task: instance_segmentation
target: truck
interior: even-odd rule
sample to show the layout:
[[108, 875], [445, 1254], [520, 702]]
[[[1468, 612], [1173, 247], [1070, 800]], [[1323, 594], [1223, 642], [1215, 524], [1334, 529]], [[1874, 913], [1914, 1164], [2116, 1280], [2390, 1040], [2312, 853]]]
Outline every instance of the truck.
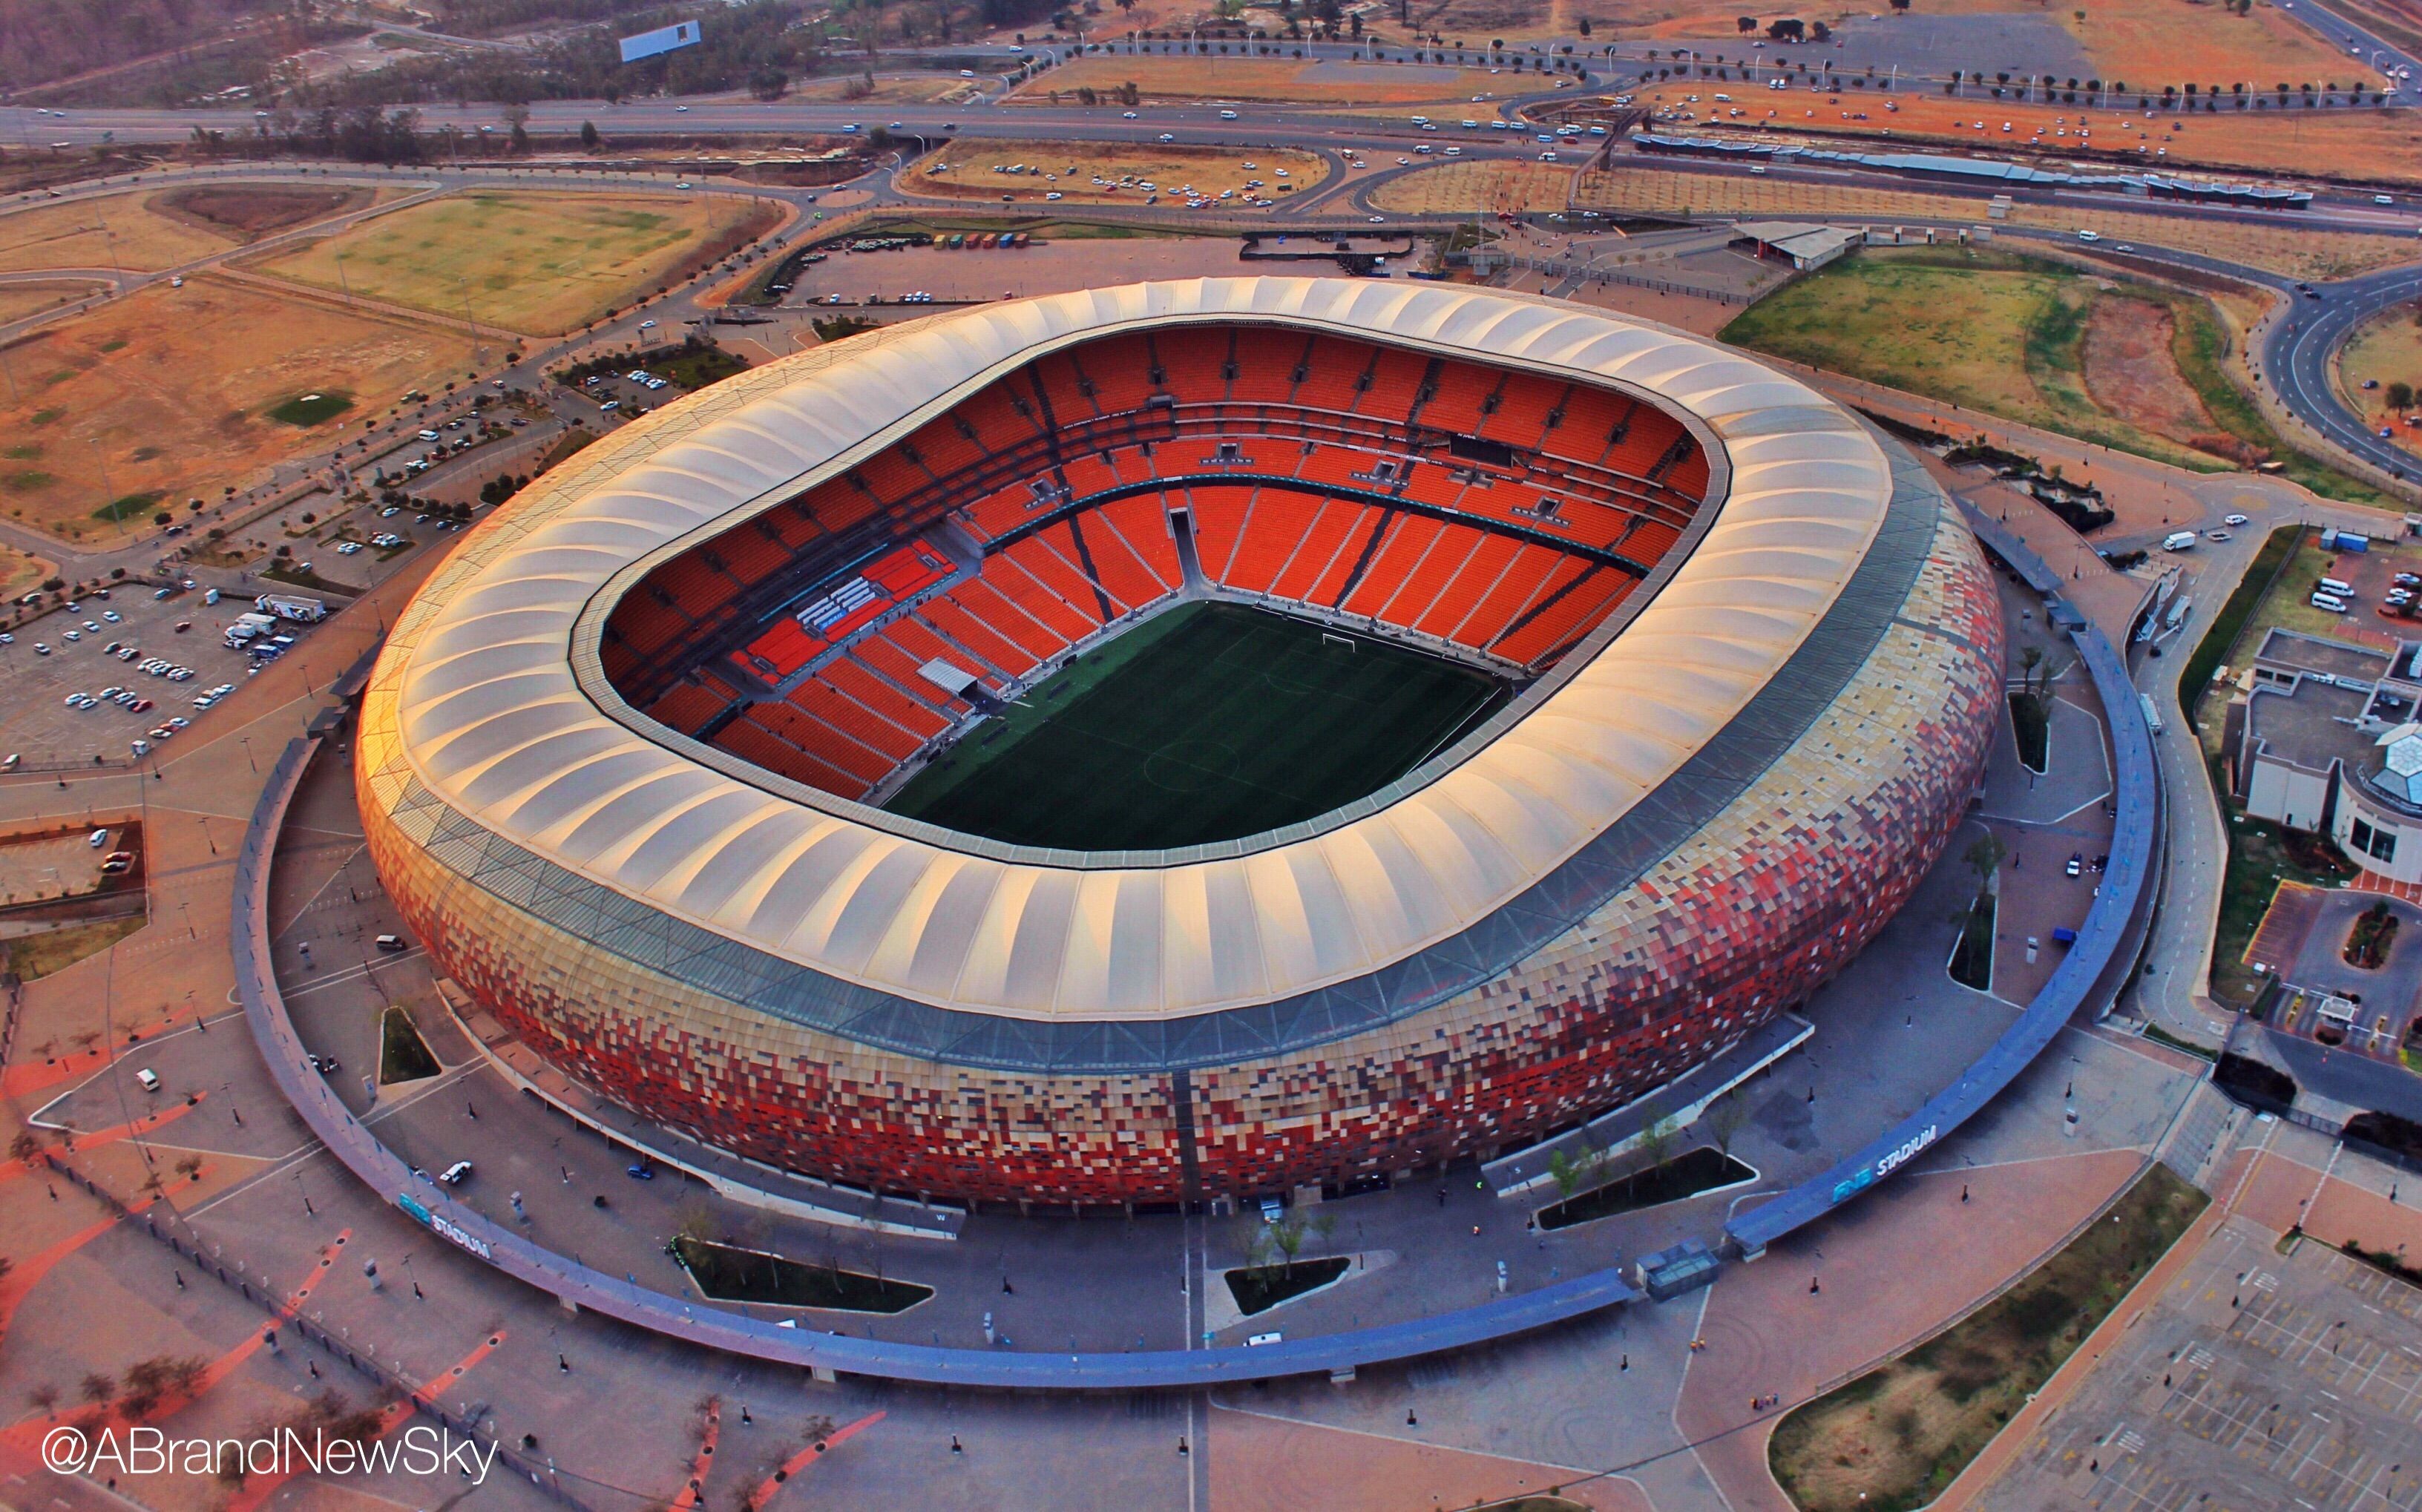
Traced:
[[2142, 710], [2148, 730], [2156, 736], [2163, 731], [2163, 722], [2157, 705], [2150, 695], [2139, 693]]
[[2174, 532], [2165, 537], [2162, 543], [2162, 549], [2172, 552], [2185, 551], [2193, 548], [2195, 544], [2197, 538], [2194, 530]]
[[308, 623], [323, 620], [328, 612], [322, 600], [265, 593], [255, 600], [256, 609], [281, 619]]

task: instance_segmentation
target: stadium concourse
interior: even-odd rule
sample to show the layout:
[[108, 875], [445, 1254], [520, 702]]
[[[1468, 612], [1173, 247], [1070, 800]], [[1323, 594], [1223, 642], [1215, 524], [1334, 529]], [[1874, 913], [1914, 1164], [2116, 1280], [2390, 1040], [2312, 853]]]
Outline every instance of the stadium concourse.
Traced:
[[1502, 1155], [1637, 1099], [1744, 1042], [1840, 970], [1907, 900], [1970, 804], [2002, 702], [2002, 626], [1991, 580], [1966, 525], [1898, 449], [1802, 384], [1699, 339], [1597, 312], [1465, 288], [1308, 279], [1203, 279], [1005, 302], [856, 337], [729, 381], [621, 431], [543, 480], [464, 543], [398, 622], [362, 701], [356, 791], [380, 878], [437, 964], [524, 1047], [603, 1098], [766, 1165], [878, 1190], [1023, 1206], [1224, 1203]]

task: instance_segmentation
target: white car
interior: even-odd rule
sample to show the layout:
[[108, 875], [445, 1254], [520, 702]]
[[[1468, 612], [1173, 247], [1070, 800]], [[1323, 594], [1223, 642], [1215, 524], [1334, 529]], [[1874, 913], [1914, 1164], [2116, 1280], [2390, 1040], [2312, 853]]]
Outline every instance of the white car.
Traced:
[[2249, 517], [2241, 513], [2231, 513], [2224, 517], [2224, 525], [2230, 527], [2243, 527], [2249, 523]]
[[654, 319], [647, 319], [639, 323], [638, 329], [643, 330], [654, 329], [657, 323]]
[[1139, 113], [1134, 111], [1127, 111], [1123, 113], [1123, 119], [1134, 120], [1139, 118]]
[[1175, 139], [1172, 133], [1164, 132], [1158, 135], [1157, 140], [1162, 143], [1172, 143]]
[[357, 553], [362, 548], [360, 543], [351, 542], [346, 542], [339, 544], [337, 549], [339, 555], [348, 556]]

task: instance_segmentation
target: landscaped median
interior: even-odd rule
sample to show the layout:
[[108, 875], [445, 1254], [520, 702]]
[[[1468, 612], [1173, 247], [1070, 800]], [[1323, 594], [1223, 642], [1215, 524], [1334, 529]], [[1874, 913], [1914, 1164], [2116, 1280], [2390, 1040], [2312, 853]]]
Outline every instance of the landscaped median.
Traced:
[[2060, 1251], [1999, 1296], [1938, 1335], [1783, 1417], [1769, 1442], [1769, 1460], [1776, 1481], [1805, 1512], [1901, 1512], [1926, 1505], [1940, 1495], [2187, 1230], [2210, 1199], [2157, 1162], [2106, 1212], [2095, 1219]]

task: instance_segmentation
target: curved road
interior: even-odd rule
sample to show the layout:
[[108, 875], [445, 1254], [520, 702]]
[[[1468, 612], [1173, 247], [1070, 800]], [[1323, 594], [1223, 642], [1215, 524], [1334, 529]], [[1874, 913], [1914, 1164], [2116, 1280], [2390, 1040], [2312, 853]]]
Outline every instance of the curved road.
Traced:
[[2263, 365], [2280, 400], [2331, 443], [2401, 480], [2422, 474], [2422, 461], [2372, 432], [2347, 405], [2332, 376], [2336, 352], [2355, 328], [2382, 309], [2422, 300], [2422, 266], [2409, 265], [2315, 288], [2318, 299], [2299, 298], [2300, 308], [2293, 317], [2274, 323], [2264, 346]]

